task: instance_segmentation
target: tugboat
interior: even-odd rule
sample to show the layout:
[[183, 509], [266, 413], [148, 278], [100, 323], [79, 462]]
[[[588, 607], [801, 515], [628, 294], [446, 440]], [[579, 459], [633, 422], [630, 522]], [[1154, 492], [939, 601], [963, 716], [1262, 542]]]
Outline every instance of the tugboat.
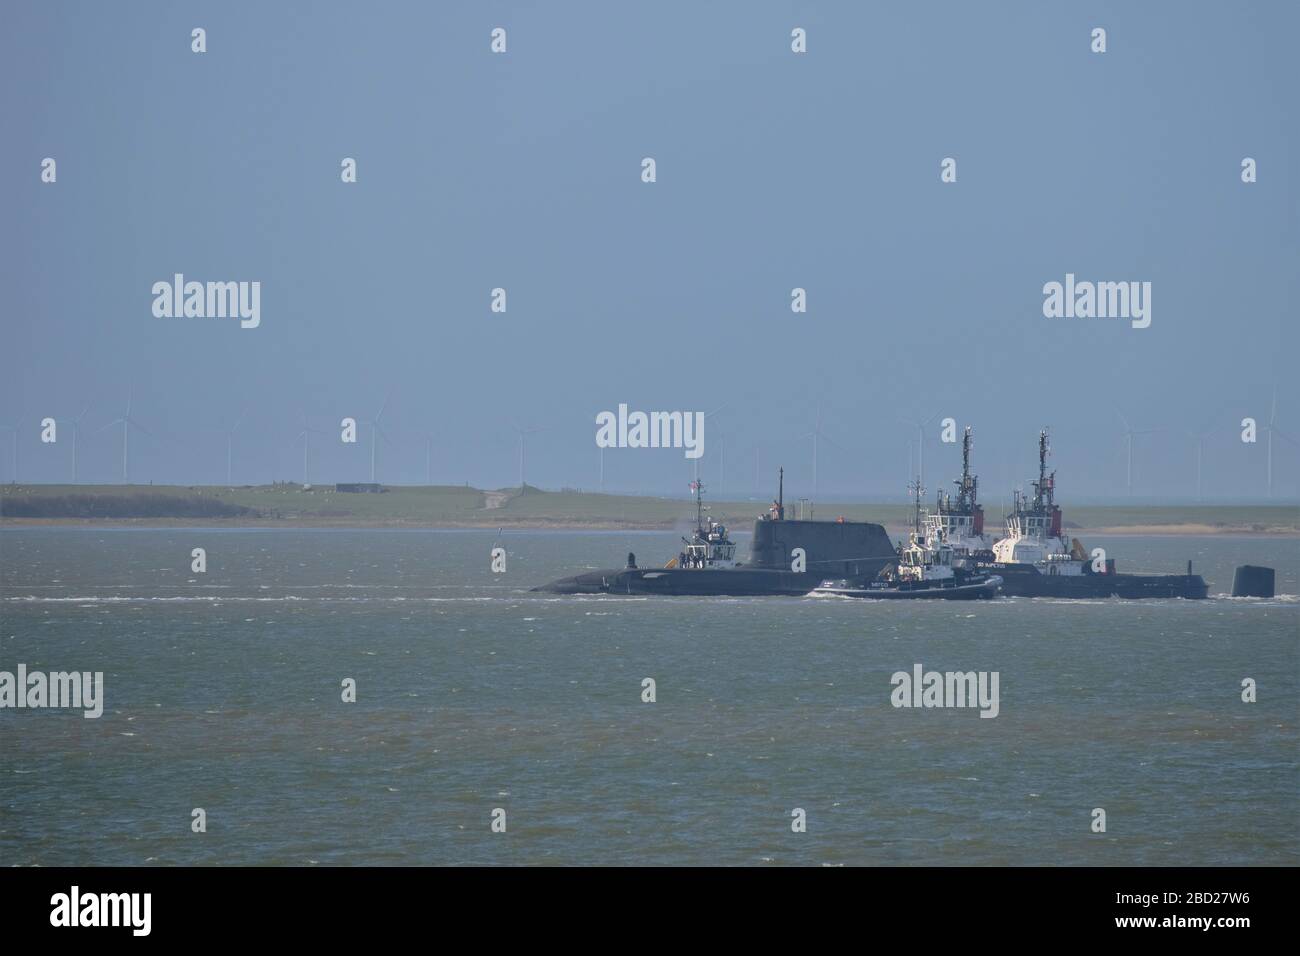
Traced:
[[682, 568], [697, 570], [723, 568], [733, 568], [737, 565], [735, 559], [736, 545], [729, 539], [726, 527], [710, 518], [705, 519], [704, 513], [707, 509], [703, 502], [703, 483], [697, 479], [690, 484], [696, 500], [696, 527], [691, 538], [682, 537], [685, 548], [680, 554], [665, 565], [665, 569]]
[[[960, 516], [950, 511], [944, 516], [965, 532], [957, 537], [962, 543], [960, 550], [948, 542], [943, 525], [932, 522], [933, 515], [928, 515], [923, 531], [921, 509], [922, 487], [919, 478], [912, 486], [915, 504], [915, 522], [907, 546], [900, 549], [896, 566], [884, 570], [876, 581], [835, 580], [823, 582], [812, 594], [881, 599], [931, 599], [964, 600], [989, 599], [996, 596], [1003, 580], [1000, 576], [979, 570], [971, 556], [981, 552], [971, 548], [977, 536], [982, 536], [982, 513], [977, 512], [981, 521], [968, 525], [959, 520]], [[959, 495], [964, 507], [974, 507], [974, 484], [972, 479], [968, 487], [963, 481]], [[967, 429], [965, 450], [968, 462], [969, 433]]]
[[1207, 598], [1208, 587], [1202, 577], [1192, 573], [1190, 560], [1186, 575], [1129, 574], [1116, 572], [1114, 558], [1091, 560], [1077, 537], [1068, 544], [1062, 532], [1062, 511], [1054, 502], [1055, 472], [1047, 474], [1048, 432], [1044, 428], [1039, 435], [1039, 477], [1032, 482], [1033, 495], [1029, 497], [1015, 491], [1012, 512], [1006, 519], [1006, 536], [993, 545], [992, 560], [979, 559], [979, 566], [1003, 578], [1002, 593], [1009, 596], [1083, 598]]
[[970, 463], [972, 444], [971, 427], [967, 426], [964, 431], [962, 447], [962, 476], [953, 483], [958, 487], [956, 501], [941, 492], [937, 494], [935, 510], [925, 516], [926, 539], [932, 548], [944, 543], [952, 549], [956, 566], [975, 568], [981, 562], [991, 562], [994, 558], [990, 539], [984, 534], [984, 511], [977, 499], [978, 478], [971, 474]]
[[723, 524], [705, 519], [704, 484], [691, 482], [696, 506], [695, 530], [689, 538], [683, 537], [684, 549], [662, 568], [638, 568], [634, 554], [630, 554], [625, 568], [595, 571], [558, 580], [531, 590], [560, 594], [595, 594], [727, 596], [806, 595], [829, 576], [871, 580], [898, 558], [884, 527], [869, 522], [790, 520], [785, 517], [782, 468], [780, 473], [778, 496], [768, 513], [755, 521], [748, 563], [735, 561], [737, 547]]

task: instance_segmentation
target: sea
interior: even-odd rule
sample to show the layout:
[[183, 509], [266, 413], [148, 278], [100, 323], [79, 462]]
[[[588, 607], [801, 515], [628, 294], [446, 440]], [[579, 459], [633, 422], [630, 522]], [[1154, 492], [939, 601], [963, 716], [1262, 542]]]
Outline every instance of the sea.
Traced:
[[[1210, 584], [1209, 601], [1006, 599], [981, 602], [878, 602], [839, 598], [653, 598], [535, 594], [530, 587], [588, 569], [661, 563], [681, 550], [675, 532], [5, 527], [0, 530], [0, 672], [102, 671], [103, 716], [88, 719], [77, 709], [0, 709], [0, 865], [810, 865], [1294, 865], [1300, 862], [1300, 538], [1089, 536], [1124, 570], [1181, 571], [1189, 559]], [[997, 717], [981, 717], [978, 707], [895, 707], [895, 674], [925, 671], [998, 674]], [[1250, 562], [1277, 568], [1277, 599], [1230, 599], [1233, 567]], [[505, 549], [505, 572], [493, 572], [491, 551]], [[192, 570], [198, 547], [207, 569]]]

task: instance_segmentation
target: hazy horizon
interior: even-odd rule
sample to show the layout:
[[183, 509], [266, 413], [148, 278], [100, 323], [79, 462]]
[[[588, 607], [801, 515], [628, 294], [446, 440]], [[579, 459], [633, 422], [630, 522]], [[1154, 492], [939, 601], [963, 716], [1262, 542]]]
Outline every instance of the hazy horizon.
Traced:
[[[799, 497], [814, 497], [811, 431], [822, 416], [816, 498], [903, 500], [915, 463], [913, 420], [948, 417], [975, 428], [974, 468], [989, 507], [1034, 476], [1037, 430], [1050, 425], [1061, 502], [1196, 499], [1196, 433], [1207, 429], [1202, 477], [1206, 501], [1265, 500], [1268, 423], [1276, 394], [1273, 503], [1300, 501], [1300, 389], [1290, 368], [1300, 348], [1294, 309], [1300, 290], [1294, 57], [1289, 50], [1300, 9], [1229, 16], [1213, 4], [1098, 4], [1081, 11], [1038, 4], [808, 7], [787, 3], [656, 4], [653, 8], [476, 3], [297, 10], [247, 3], [189, 9], [151, 1], [127, 6], [14, 3], [0, 46], [0, 109], [11, 146], [0, 157], [0, 204], [7, 212], [0, 275], [8, 294], [0, 340], [0, 426], [19, 424], [17, 479], [62, 484], [71, 478], [71, 419], [88, 406], [77, 454], [81, 482], [122, 482], [120, 419], [132, 394], [131, 482], [226, 484], [227, 430], [248, 409], [230, 447], [233, 484], [303, 480], [302, 419], [326, 434], [311, 434], [308, 476], [316, 483], [369, 480], [371, 419], [389, 396], [375, 477], [386, 484], [424, 484], [429, 434], [432, 482], [498, 488], [519, 484], [517, 426], [529, 429], [526, 481], [541, 488], [600, 488], [595, 415], [616, 408], [710, 412], [700, 470], [712, 497], [771, 497], [779, 464]], [[152, 285], [177, 273], [200, 282], [260, 281], [260, 323], [154, 316]], [[1043, 317], [1045, 282], [1150, 281], [1152, 323]], [[694, 466], [679, 449], [611, 449], [604, 453], [604, 490], [685, 497]], [[924, 484], [950, 489], [961, 458], [928, 429]], [[0, 482], [14, 480], [13, 433], [0, 431]], [[1138, 432], [1128, 495], [1123, 414]], [[57, 445], [38, 438], [45, 416], [59, 421]], [[359, 422], [357, 444], [339, 441], [340, 420]], [[1104, 55], [1088, 49], [1094, 26], [1109, 31]], [[493, 28], [508, 30], [507, 53], [490, 52]], [[1255, 445], [1238, 440], [1246, 416], [1259, 424]], [[1257, 160], [1258, 182], [1241, 182], [1242, 157]], [[807, 29], [808, 52], [791, 52], [793, 27]], [[957, 159], [957, 182], [939, 181], [943, 158]], [[790, 311], [793, 288], [807, 289], [808, 312]], [[191, 52], [191, 28], [206, 29], [207, 52]], [[342, 159], [357, 160], [357, 183], [341, 182]], [[488, 308], [496, 287], [509, 292], [505, 314]], [[57, 159], [57, 182], [41, 182], [43, 158]], [[640, 180], [645, 156], [657, 160], [657, 182]]]

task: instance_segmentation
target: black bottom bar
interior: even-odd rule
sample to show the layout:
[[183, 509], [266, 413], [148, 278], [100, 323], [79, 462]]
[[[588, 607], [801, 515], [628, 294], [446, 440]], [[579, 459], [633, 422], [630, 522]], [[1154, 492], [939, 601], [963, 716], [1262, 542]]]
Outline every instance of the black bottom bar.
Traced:
[[[854, 939], [931, 941], [959, 938], [970, 941], [1111, 938], [1202, 940], [1229, 945], [1261, 930], [1278, 932], [1288, 925], [1290, 869], [808, 869], [804, 870], [636, 869], [344, 869], [85, 869], [0, 870], [0, 903], [6, 943], [34, 936], [52, 940], [75, 933], [79, 943], [113, 939], [214, 943], [286, 939], [296, 944], [399, 940], [434, 929], [445, 943], [457, 938], [470, 946], [499, 944], [510, 933], [534, 940], [601, 933], [607, 941], [654, 938], [659, 946], [684, 937], [663, 935], [676, 927], [698, 936], [767, 939], [773, 932], [847, 932]], [[117, 926], [70, 925], [114, 921]]]

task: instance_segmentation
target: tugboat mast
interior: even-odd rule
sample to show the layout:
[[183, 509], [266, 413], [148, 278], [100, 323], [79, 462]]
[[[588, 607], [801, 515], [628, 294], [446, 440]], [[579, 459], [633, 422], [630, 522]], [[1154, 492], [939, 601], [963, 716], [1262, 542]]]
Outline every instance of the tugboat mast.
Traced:
[[1008, 541], [1014, 538], [1033, 538], [1041, 541], [1061, 538], [1062, 520], [1061, 509], [1054, 504], [1055, 472], [1048, 473], [1046, 460], [1050, 451], [1048, 440], [1048, 431], [1045, 426], [1039, 434], [1039, 469], [1038, 478], [1032, 481], [1033, 495], [1029, 496], [1017, 490], [1014, 497], [1014, 511], [1007, 519]]
[[921, 509], [921, 501], [924, 491], [919, 474], [915, 481], [909, 483], [909, 491], [912, 492], [914, 500], [914, 530], [918, 538], [922, 532]]
[[977, 499], [977, 479], [970, 473], [970, 455], [972, 444], [972, 436], [971, 427], [967, 426], [964, 431], [962, 450], [962, 472], [961, 479], [956, 483], [958, 487], [958, 496], [957, 509], [959, 513], [966, 514], [973, 510]]
[[1034, 511], [1039, 513], [1050, 511], [1053, 505], [1054, 489], [1054, 471], [1049, 477], [1046, 467], [1046, 459], [1049, 452], [1048, 437], [1048, 432], [1045, 428], [1040, 431], [1039, 444], [1039, 476], [1037, 481], [1033, 482], [1034, 494], [1032, 506]]

